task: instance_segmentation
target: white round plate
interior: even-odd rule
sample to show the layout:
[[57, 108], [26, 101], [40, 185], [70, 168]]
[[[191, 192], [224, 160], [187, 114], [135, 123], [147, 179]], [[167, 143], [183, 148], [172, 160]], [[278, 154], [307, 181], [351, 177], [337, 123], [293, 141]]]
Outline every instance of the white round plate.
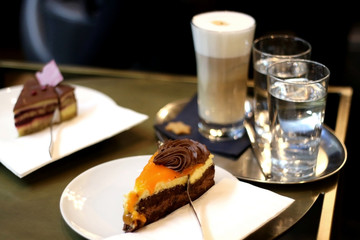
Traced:
[[[124, 195], [133, 189], [136, 177], [139, 175], [151, 156], [149, 155], [136, 156], [119, 159], [104, 163], [94, 167], [82, 173], [70, 182], [63, 192], [60, 201], [60, 210], [63, 217], [67, 224], [76, 232], [86, 238], [91, 239], [102, 239], [123, 233], [123, 219], [122, 221]], [[219, 167], [215, 166], [215, 184], [225, 177], [234, 177], [230, 173]]]

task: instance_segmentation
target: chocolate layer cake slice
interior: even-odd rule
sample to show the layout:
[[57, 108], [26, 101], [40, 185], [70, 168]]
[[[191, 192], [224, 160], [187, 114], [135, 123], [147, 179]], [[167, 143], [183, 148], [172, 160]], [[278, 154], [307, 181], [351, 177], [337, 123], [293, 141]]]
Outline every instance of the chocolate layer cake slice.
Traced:
[[30, 79], [25, 84], [18, 98], [13, 110], [14, 113], [15, 123], [19, 136], [22, 136], [39, 131], [47, 127], [51, 124], [54, 112], [57, 107], [60, 111], [60, 122], [70, 119], [77, 115], [76, 99], [74, 93], [74, 88], [68, 85], [60, 84], [54, 87], [47, 85], [42, 87], [36, 79]]
[[123, 219], [124, 223], [123, 230], [126, 232], [131, 232], [136, 230], [165, 216], [179, 208], [189, 203], [186, 190], [188, 177], [190, 180], [190, 196], [193, 201], [198, 198], [214, 185], [214, 178], [215, 170], [213, 162], [213, 155], [207, 150], [206, 146], [189, 139], [184, 139], [180, 140], [170, 140], [164, 143], [154, 155], [150, 159], [137, 179], [135, 183], [134, 189], [127, 194], [124, 204], [124, 210]]

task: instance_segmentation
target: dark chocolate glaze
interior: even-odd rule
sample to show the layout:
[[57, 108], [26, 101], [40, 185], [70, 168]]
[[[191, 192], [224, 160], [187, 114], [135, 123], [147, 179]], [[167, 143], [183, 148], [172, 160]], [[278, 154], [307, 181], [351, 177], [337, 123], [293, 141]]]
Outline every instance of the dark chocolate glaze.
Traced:
[[34, 79], [30, 79], [26, 81], [17, 101], [14, 107], [14, 112], [17, 112], [22, 109], [32, 105], [39, 102], [46, 100], [50, 100], [53, 102], [57, 103], [57, 96], [53, 89], [54, 88], [44, 87], [40, 86], [37, 81], [34, 77]]
[[168, 140], [159, 148], [158, 153], [154, 158], [153, 162], [158, 165], [162, 165], [174, 170], [180, 172], [189, 167], [194, 165], [204, 163], [208, 158], [210, 154], [206, 146], [200, 143], [190, 139], [180, 139], [176, 140]]
[[34, 104], [47, 100], [58, 104], [60, 98], [66, 94], [74, 91], [74, 88], [68, 85], [63, 84], [59, 83], [56, 87], [48, 86], [41, 86], [35, 78], [32, 78], [25, 82], [24, 86], [14, 107], [14, 113], [18, 113], [24, 109], [30, 107]]

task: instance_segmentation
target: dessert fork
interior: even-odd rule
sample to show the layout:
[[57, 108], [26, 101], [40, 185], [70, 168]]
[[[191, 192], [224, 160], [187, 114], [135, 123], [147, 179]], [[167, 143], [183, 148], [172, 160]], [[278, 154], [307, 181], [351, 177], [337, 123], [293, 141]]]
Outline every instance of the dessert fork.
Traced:
[[59, 108], [57, 107], [54, 112], [53, 115], [52, 119], [50, 123], [50, 137], [49, 154], [52, 159], [54, 148], [53, 131], [53, 124], [58, 123], [60, 119], [60, 115]]
[[199, 218], [195, 209], [193, 205], [193, 203], [191, 199], [189, 190], [190, 188], [190, 175], [188, 175], [187, 182], [186, 190], [187, 196], [189, 200], [189, 203], [196, 217], [198, 223], [200, 227], [203, 239], [205, 239], [204, 236], [203, 229]]

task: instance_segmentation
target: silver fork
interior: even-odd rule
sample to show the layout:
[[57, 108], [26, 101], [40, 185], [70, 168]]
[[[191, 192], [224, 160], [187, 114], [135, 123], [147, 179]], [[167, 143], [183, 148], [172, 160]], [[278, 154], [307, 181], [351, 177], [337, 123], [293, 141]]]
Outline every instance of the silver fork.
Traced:
[[198, 223], [200, 227], [202, 235], [202, 238], [205, 239], [204, 236], [203, 229], [199, 218], [195, 209], [193, 205], [193, 203], [191, 199], [189, 191], [190, 187], [190, 175], [188, 175], [187, 182], [187, 188], [186, 190], [189, 201], [189, 203], [196, 217]]
[[52, 159], [54, 148], [53, 131], [53, 125], [54, 123], [59, 122], [60, 118], [60, 114], [58, 106], [54, 111], [52, 119], [50, 123], [50, 137], [49, 154]]

